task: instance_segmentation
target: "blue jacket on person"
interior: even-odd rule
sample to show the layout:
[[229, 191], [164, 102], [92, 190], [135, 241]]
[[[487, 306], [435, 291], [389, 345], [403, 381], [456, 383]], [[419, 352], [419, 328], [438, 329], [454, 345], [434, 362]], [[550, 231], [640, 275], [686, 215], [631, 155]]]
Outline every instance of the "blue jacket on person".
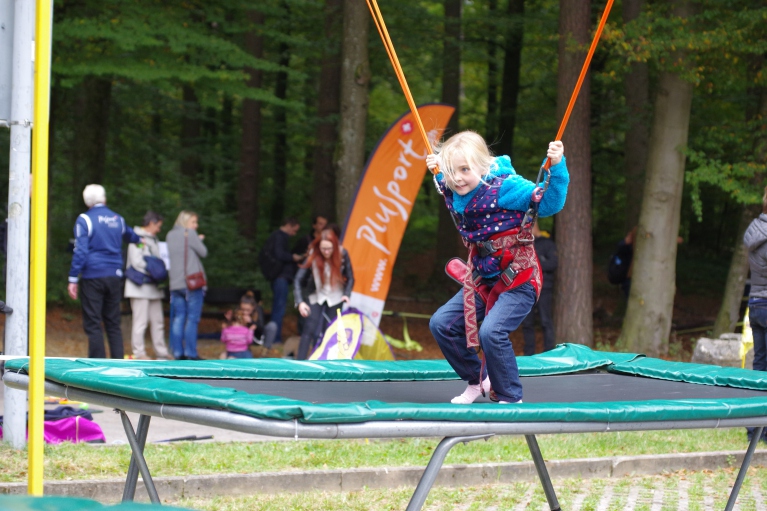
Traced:
[[78, 217], [74, 227], [75, 243], [74, 253], [68, 279], [70, 283], [77, 283], [79, 279], [93, 279], [107, 277], [123, 277], [122, 243], [138, 243], [142, 240], [126, 223], [123, 217], [112, 211], [103, 204], [97, 204]]

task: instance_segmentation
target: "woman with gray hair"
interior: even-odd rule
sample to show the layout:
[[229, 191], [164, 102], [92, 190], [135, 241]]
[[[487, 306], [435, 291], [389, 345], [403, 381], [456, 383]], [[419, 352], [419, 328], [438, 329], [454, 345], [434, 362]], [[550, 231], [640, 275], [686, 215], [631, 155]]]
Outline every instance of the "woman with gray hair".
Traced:
[[170, 332], [170, 347], [176, 359], [201, 360], [197, 352], [197, 330], [200, 319], [207, 280], [201, 258], [207, 257], [207, 249], [203, 242], [205, 236], [197, 233], [198, 223], [198, 215], [190, 211], [180, 211], [173, 228], [166, 237], [170, 262], [171, 317]]
[[[146, 328], [150, 326], [150, 332], [156, 358], [162, 360], [169, 360], [169, 356], [164, 337], [164, 318], [162, 306], [164, 292], [158, 288], [157, 283], [148, 278], [143, 278], [143, 284], [137, 284], [129, 278], [125, 281], [125, 297], [130, 299], [132, 315], [132, 327], [131, 342], [134, 359], [150, 359], [146, 352], [144, 339]], [[148, 276], [146, 256], [160, 258], [160, 251], [157, 237], [162, 227], [164, 217], [153, 211], [148, 211], [144, 216], [142, 226], [134, 227], [134, 231], [143, 238], [143, 243], [137, 244], [133, 243], [129, 245], [127, 255], [126, 272], [131, 268], [144, 276]]]

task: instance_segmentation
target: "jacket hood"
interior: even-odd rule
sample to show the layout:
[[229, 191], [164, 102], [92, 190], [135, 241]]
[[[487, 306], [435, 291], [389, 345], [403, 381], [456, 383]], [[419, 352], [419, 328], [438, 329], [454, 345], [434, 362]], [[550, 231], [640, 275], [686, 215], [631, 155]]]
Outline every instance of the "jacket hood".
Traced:
[[749, 251], [753, 251], [762, 245], [767, 241], [767, 214], [762, 213], [751, 223], [744, 236], [744, 242]]

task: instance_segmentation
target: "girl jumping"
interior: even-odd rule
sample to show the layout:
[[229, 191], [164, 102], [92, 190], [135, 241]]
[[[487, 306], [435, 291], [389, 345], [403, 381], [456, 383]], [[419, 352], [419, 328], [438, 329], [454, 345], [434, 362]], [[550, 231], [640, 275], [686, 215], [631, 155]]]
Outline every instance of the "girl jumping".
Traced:
[[529, 223], [522, 223], [526, 213], [535, 204], [541, 217], [550, 216], [560, 211], [564, 205], [569, 181], [562, 142], [556, 141], [549, 144], [547, 155], [552, 164], [549, 186], [539, 203], [531, 201], [536, 184], [516, 174], [508, 156], [493, 157], [483, 138], [474, 132], [466, 131], [454, 135], [437, 148], [437, 155], [429, 154], [426, 160], [429, 170], [439, 169], [435, 182], [469, 251], [464, 287], [431, 317], [430, 328], [445, 357], [455, 371], [469, 385], [462, 394], [452, 399], [453, 404], [470, 404], [487, 391], [499, 403], [521, 403], [523, 396], [515, 355], [509, 336], [529, 313], [538, 297], [542, 284], [542, 275], [534, 248]]

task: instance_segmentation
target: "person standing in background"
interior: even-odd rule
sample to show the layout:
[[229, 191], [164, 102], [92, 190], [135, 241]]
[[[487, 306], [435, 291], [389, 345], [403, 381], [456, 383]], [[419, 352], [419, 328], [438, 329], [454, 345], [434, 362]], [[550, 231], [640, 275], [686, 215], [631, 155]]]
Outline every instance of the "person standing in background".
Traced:
[[289, 245], [289, 238], [295, 236], [300, 228], [300, 224], [295, 218], [289, 217], [284, 220], [280, 228], [272, 233], [267, 240], [259, 255], [259, 260], [262, 272], [270, 282], [273, 295], [271, 319], [277, 326], [276, 342], [282, 342], [282, 324], [287, 304], [289, 289], [297, 270], [297, 263], [305, 258], [305, 254], [297, 254], [291, 253]]
[[170, 327], [170, 345], [174, 358], [182, 360], [201, 360], [197, 351], [197, 332], [202, 310], [205, 287], [189, 289], [187, 283], [187, 276], [200, 273], [204, 274], [204, 268], [200, 258], [206, 258], [208, 251], [203, 242], [205, 236], [197, 233], [198, 223], [198, 215], [190, 211], [180, 211], [173, 228], [168, 234], [166, 238], [171, 265], [169, 274], [170, 278], [171, 304], [172, 319]]
[[294, 254], [298, 254], [306, 256], [309, 246], [321, 233], [328, 223], [328, 219], [320, 215], [315, 215], [313, 218], [312, 227], [311, 231], [297, 240], [294, 246], [293, 251]]
[[123, 217], [106, 207], [106, 190], [99, 184], [88, 184], [83, 191], [83, 200], [89, 209], [77, 218], [74, 229], [75, 243], [72, 261], [68, 279], [68, 293], [71, 299], [75, 300], [80, 297], [83, 316], [83, 327], [88, 339], [88, 358], [106, 358], [106, 351], [101, 324], [103, 320], [109, 344], [110, 358], [124, 359], [123, 337], [120, 327], [120, 303], [123, 294], [122, 285], [123, 272], [122, 243], [138, 243], [142, 240], [126, 223]]
[[[157, 359], [166, 360], [170, 359], [164, 336], [164, 318], [162, 304], [164, 292], [160, 290], [155, 282], [146, 282], [142, 285], [138, 285], [127, 278], [125, 284], [125, 297], [130, 299], [132, 315], [132, 327], [131, 342], [134, 359], [150, 359], [146, 353], [144, 339], [146, 328], [150, 325], [150, 333], [155, 353]], [[126, 268], [131, 267], [143, 274], [147, 274], [145, 256], [160, 257], [159, 247], [157, 236], [162, 228], [163, 216], [149, 210], [145, 215], [141, 227], [135, 227], [134, 231], [143, 238], [143, 243], [139, 244], [131, 243], [128, 248]]]
[[[753, 349], [754, 353], [753, 370], [760, 371], [767, 371], [767, 215], [767, 187], [765, 187], [762, 203], [762, 213], [751, 222], [744, 235], [744, 243], [748, 251], [749, 264], [751, 275], [751, 286], [748, 304], [749, 310], [749, 320], [753, 335]], [[755, 428], [747, 428], [747, 439], [751, 441]], [[767, 429], [765, 429], [760, 441], [767, 442]]]
[[522, 323], [524, 342], [524, 354], [527, 356], [535, 354], [536, 343], [535, 330], [535, 312], [539, 315], [544, 338], [544, 351], [549, 351], [555, 347], [555, 331], [552, 316], [555, 273], [558, 265], [558, 258], [556, 245], [548, 233], [540, 230], [537, 221], [532, 228], [532, 232], [535, 238], [534, 245], [543, 275], [543, 283], [539, 299]]

